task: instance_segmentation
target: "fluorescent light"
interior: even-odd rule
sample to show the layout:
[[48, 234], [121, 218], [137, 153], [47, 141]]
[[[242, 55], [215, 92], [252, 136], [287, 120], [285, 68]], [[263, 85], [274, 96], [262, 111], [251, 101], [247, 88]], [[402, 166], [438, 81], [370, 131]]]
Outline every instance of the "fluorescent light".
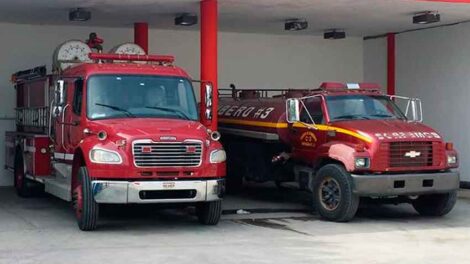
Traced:
[[86, 21], [91, 19], [91, 12], [81, 8], [77, 8], [69, 11], [69, 20], [72, 21]]
[[303, 30], [308, 28], [308, 23], [306, 20], [302, 19], [290, 19], [285, 21], [285, 25], [284, 29], [288, 31], [296, 31]]
[[437, 13], [439, 12], [425, 11], [427, 12], [418, 13], [413, 16], [413, 23], [416, 24], [424, 24], [435, 23], [440, 21], [440, 14]]
[[174, 20], [175, 25], [184, 26], [190, 26], [194, 25], [198, 23], [198, 16], [194, 14], [184, 13], [176, 17], [175, 18], [175, 22]]

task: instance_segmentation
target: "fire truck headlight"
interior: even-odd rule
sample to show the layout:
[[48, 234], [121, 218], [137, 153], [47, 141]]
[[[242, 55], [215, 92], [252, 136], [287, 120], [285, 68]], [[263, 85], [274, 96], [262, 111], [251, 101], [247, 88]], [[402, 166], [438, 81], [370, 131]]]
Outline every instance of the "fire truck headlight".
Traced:
[[117, 152], [108, 150], [100, 149], [95, 148], [90, 151], [90, 160], [94, 163], [114, 164], [118, 164], [122, 163], [122, 159], [120, 155]]
[[452, 154], [448, 154], [447, 157], [447, 163], [449, 166], [456, 165], [457, 161], [457, 159], [456, 155]]
[[370, 164], [369, 158], [362, 157], [358, 157], [356, 158], [355, 159], [355, 168], [369, 168]]
[[221, 163], [226, 161], [226, 154], [225, 150], [221, 149], [217, 149], [219, 150], [215, 150], [210, 153], [210, 163]]

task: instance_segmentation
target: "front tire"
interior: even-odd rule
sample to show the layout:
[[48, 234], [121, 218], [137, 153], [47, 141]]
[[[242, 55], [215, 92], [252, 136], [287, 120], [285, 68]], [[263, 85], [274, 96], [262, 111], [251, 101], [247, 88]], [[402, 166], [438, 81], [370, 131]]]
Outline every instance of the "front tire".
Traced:
[[223, 201], [219, 200], [217, 201], [205, 202], [201, 203], [196, 206], [196, 212], [199, 222], [204, 225], [217, 225], [220, 219], [222, 211], [222, 202]]
[[353, 193], [353, 185], [352, 180], [349, 174], [342, 165], [334, 164], [328, 164], [321, 168], [313, 181], [313, 186], [314, 204], [321, 217], [331, 221], [340, 222], [346, 222], [351, 220], [355, 215], [358, 209], [359, 203], [359, 196]]
[[438, 194], [424, 195], [420, 196], [419, 198], [412, 202], [412, 204], [415, 209], [420, 215], [427, 216], [443, 216], [447, 214], [452, 210], [455, 205], [457, 201], [457, 191], [452, 191], [454, 192]]
[[77, 181], [74, 185], [73, 196], [73, 205], [78, 226], [83, 231], [90, 231], [96, 229], [99, 212], [99, 205], [95, 201], [93, 196], [92, 189], [91, 181], [89, 177], [87, 168], [84, 166], [79, 168]]

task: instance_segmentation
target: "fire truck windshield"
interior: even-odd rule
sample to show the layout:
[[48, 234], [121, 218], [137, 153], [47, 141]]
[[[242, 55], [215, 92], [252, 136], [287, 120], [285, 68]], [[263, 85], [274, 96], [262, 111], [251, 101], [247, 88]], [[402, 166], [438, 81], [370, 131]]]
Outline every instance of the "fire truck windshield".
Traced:
[[88, 118], [94, 120], [99, 119], [122, 118], [166, 118], [192, 120], [198, 119], [195, 97], [191, 82], [184, 78], [161, 76], [135, 75], [94, 75], [89, 78], [87, 85], [87, 114]]
[[335, 96], [326, 96], [326, 102], [329, 115], [331, 121], [377, 119], [399, 119], [406, 120], [406, 117], [396, 104], [387, 96], [356, 95], [339, 95]]

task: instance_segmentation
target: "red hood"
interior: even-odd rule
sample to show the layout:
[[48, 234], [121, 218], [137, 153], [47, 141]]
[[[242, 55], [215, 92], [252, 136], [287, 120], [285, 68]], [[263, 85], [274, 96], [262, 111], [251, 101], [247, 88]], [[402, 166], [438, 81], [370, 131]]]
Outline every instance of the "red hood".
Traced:
[[411, 122], [407, 122], [400, 120], [355, 120], [351, 121], [341, 121], [332, 123], [332, 125], [338, 127], [370, 135], [379, 140], [442, 140], [441, 136], [433, 129], [421, 123]]
[[186, 139], [196, 139], [205, 140], [207, 137], [206, 129], [203, 125], [196, 121], [192, 121], [172, 119], [142, 118], [127, 118], [125, 119], [110, 119], [93, 121], [94, 130], [105, 130], [110, 135], [114, 135], [128, 139], [151, 139], [155, 141], [160, 141], [160, 137], [176, 137], [176, 141], [180, 141]]

